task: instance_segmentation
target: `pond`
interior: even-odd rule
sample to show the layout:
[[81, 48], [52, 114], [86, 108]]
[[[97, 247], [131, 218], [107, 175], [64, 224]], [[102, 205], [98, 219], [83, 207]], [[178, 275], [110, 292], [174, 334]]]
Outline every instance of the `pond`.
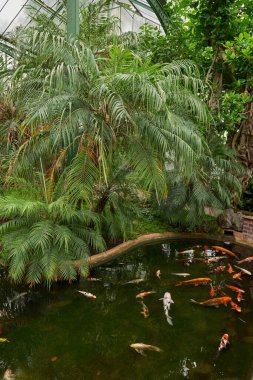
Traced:
[[[112, 380], [155, 380], [176, 379], [234, 380], [238, 379], [251, 380], [253, 373], [253, 306], [251, 296], [248, 288], [250, 276], [244, 275], [241, 281], [233, 279], [231, 274], [227, 273], [227, 263], [236, 264], [235, 259], [223, 259], [210, 268], [201, 259], [188, 264], [175, 259], [189, 257], [175, 254], [175, 250], [180, 251], [196, 245], [211, 246], [215, 242], [196, 240], [180, 240], [145, 246], [123, 256], [114, 261], [92, 270], [91, 276], [102, 281], [91, 281], [83, 280], [76, 284], [54, 286], [50, 292], [40, 289], [17, 288], [10, 286], [2, 276], [0, 293], [1, 311], [0, 334], [10, 342], [0, 342], [0, 378], [4, 373], [7, 367], [11, 368], [17, 380], [91, 380], [95, 379]], [[244, 300], [239, 304], [236, 300], [236, 293], [226, 287], [222, 290], [243, 308], [241, 313], [231, 310], [231, 306], [205, 307], [191, 303], [190, 299], [201, 301], [210, 299], [210, 285], [194, 286], [185, 285], [175, 286], [179, 282], [198, 277], [210, 277], [215, 285], [226, 283], [245, 289]], [[171, 306], [170, 314], [174, 325], [169, 324], [164, 313], [162, 299], [165, 292], [170, 292], [174, 302]], [[145, 351], [145, 357], [129, 346], [134, 343], [144, 343], [159, 347], [161, 351]], [[150, 313], [147, 319], [141, 313], [142, 305], [136, 297], [138, 293], [153, 290], [157, 292], [142, 298]], [[230, 344], [217, 355], [221, 337], [228, 332]], [[77, 292], [77, 289], [96, 294], [96, 299], [88, 298]], [[188, 272], [191, 276], [185, 278], [170, 274], [179, 272]], [[137, 284], [124, 284], [139, 277], [145, 280]], [[195, 257], [203, 258], [202, 248], [196, 248]], [[221, 272], [211, 272], [218, 266], [225, 265], [226, 269]], [[233, 250], [235, 246], [222, 244], [227, 248]], [[249, 264], [241, 264], [244, 268], [249, 269]], [[157, 270], [161, 270], [161, 279], [157, 275]]]

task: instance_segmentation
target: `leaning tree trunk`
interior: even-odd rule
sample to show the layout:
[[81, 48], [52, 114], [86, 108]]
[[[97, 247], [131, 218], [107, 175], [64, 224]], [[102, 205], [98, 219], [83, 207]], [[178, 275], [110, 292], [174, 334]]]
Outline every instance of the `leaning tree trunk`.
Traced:
[[242, 177], [240, 178], [244, 191], [248, 187], [249, 181], [252, 175], [253, 171], [253, 102], [251, 102], [246, 104], [245, 109], [245, 114], [247, 117], [247, 119], [243, 120], [238, 131], [233, 139], [232, 146], [237, 152], [237, 158], [240, 163], [242, 163], [246, 170]]

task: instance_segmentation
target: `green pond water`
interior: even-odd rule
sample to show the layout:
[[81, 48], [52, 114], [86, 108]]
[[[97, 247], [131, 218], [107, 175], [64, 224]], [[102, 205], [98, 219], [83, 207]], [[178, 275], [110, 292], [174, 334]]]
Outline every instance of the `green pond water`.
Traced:
[[[188, 249], [197, 244], [212, 245], [214, 241], [178, 240], [146, 246], [125, 255], [114, 261], [93, 270], [90, 276], [102, 279], [98, 282], [89, 282], [85, 280], [69, 285], [57, 285], [49, 292], [40, 288], [31, 289], [10, 287], [2, 275], [0, 291], [0, 332], [2, 338], [7, 338], [9, 342], [0, 344], [0, 379], [8, 366], [15, 374], [17, 380], [91, 380], [95, 379], [112, 380], [132, 380], [195, 379], [252, 380], [253, 372], [253, 304], [248, 287], [250, 276], [243, 276], [242, 281], [232, 281], [231, 276], [226, 272], [219, 274], [209, 274], [210, 270], [205, 263], [198, 261], [188, 266], [175, 260], [175, 250]], [[243, 287], [246, 291], [244, 296], [245, 300], [241, 302], [242, 312], [232, 311], [230, 305], [217, 308], [200, 307], [189, 302], [193, 298], [199, 301], [209, 299], [210, 286], [174, 286], [177, 282], [193, 278], [210, 276], [216, 284], [225, 279], [228, 284]], [[170, 314], [173, 320], [173, 326], [168, 325], [163, 309], [163, 303], [160, 299], [166, 291], [170, 292], [174, 302], [171, 306]], [[141, 356], [128, 345], [140, 342], [160, 347], [162, 352], [146, 351], [146, 356]], [[149, 295], [143, 299], [150, 312], [150, 317], [145, 319], [141, 313], [141, 305], [135, 297], [138, 293], [155, 289], [157, 293]], [[216, 356], [221, 336], [228, 332], [230, 343], [229, 347]], [[76, 292], [77, 288], [97, 295], [97, 299], [89, 299]], [[171, 275], [171, 272], [189, 272], [191, 277], [183, 278]], [[137, 284], [122, 284], [137, 278], [145, 278], [144, 282]], [[228, 289], [224, 290], [236, 301], [236, 294]], [[224, 260], [214, 267], [230, 262], [233, 266], [234, 260]], [[161, 281], [156, 276], [157, 269], [161, 269]], [[239, 249], [232, 245], [223, 245], [229, 249]], [[22, 291], [28, 294], [17, 297]], [[198, 258], [200, 254], [201, 249], [197, 252]]]

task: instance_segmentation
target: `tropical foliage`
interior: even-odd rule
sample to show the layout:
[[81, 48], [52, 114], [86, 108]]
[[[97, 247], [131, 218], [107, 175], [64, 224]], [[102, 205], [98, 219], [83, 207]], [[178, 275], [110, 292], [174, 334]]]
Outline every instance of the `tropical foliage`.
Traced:
[[53, 202], [49, 203], [18, 198], [10, 196], [0, 197], [0, 218], [4, 221], [0, 227], [0, 234], [3, 236], [2, 243], [4, 247], [2, 257], [8, 263], [9, 271], [9, 275], [13, 281], [17, 282], [26, 281], [28, 284], [33, 285], [44, 281], [49, 286], [53, 281], [64, 280], [70, 281], [76, 279], [76, 270], [73, 264], [73, 260], [80, 260], [81, 264], [79, 267], [80, 274], [87, 275], [88, 271], [87, 258], [92, 250], [98, 251], [104, 248], [104, 243], [99, 231], [99, 221], [98, 216], [90, 211], [84, 210], [76, 210], [66, 203], [66, 199], [62, 197]]
[[[239, 179], [243, 174], [241, 168], [234, 160], [234, 151], [225, 144], [244, 119], [244, 108], [251, 96], [232, 85], [226, 93], [221, 90], [217, 75], [218, 59], [225, 59], [224, 67], [234, 64], [233, 76], [246, 76], [240, 69], [241, 54], [247, 59], [250, 73], [250, 53], [246, 53], [240, 36], [234, 59], [231, 53], [233, 46], [217, 37], [217, 30], [211, 33], [211, 44], [202, 32], [205, 11], [204, 1], [192, 2], [184, 0], [167, 5], [170, 20], [166, 37], [150, 26], [144, 26], [139, 37], [132, 34], [117, 36], [118, 19], [106, 17], [110, 2], [91, 3], [82, 9], [79, 39], [67, 41], [62, 23], [34, 10], [30, 10], [34, 18], [34, 25], [16, 31], [12, 40], [15, 46], [15, 59], [11, 65], [2, 63], [0, 106], [0, 170], [1, 178], [0, 217], [3, 221], [0, 230], [3, 249], [2, 256], [8, 265], [10, 278], [17, 282], [25, 281], [32, 285], [43, 282], [49, 285], [54, 281], [63, 280], [73, 281], [80, 274], [85, 276], [88, 272], [87, 260], [89, 255], [101, 251], [107, 246], [132, 236], [135, 225], [145, 217], [145, 213], [151, 203], [155, 213], [171, 224], [195, 228], [203, 222], [206, 207], [223, 209], [238, 200], [241, 187]], [[228, 27], [231, 32], [231, 39], [236, 37], [227, 17]], [[76, 269], [76, 259], [81, 264], [80, 271]], [[179, 15], [183, 11], [188, 21]], [[248, 91], [251, 82], [247, 79]], [[44, 32], [46, 24], [49, 32]]]

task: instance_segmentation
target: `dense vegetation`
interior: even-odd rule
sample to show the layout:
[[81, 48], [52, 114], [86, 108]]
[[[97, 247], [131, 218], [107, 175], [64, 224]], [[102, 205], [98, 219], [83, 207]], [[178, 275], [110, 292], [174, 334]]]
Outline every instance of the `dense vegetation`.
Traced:
[[167, 230], [173, 226], [178, 228], [203, 229], [206, 221], [205, 207], [223, 209], [238, 204], [242, 189], [246, 188], [251, 179], [253, 164], [253, 128], [252, 75], [253, 37], [251, 32], [253, 7], [250, 1], [201, 0], [197, 1], [181, 0], [167, 4], [168, 26], [166, 35], [146, 24], [139, 34], [117, 35], [118, 20], [107, 17], [108, 2], [88, 5], [82, 12], [80, 38], [68, 42], [65, 37], [65, 30], [50, 18], [37, 12], [33, 15], [35, 26], [16, 30], [14, 37], [16, 56], [11, 65], [1, 61], [0, 94], [0, 163], [1, 189], [0, 206], [2, 254], [12, 280], [31, 284], [64, 280], [72, 281], [78, 276], [73, 261], [83, 259], [80, 274], [87, 275], [87, 257], [139, 232], [152, 232], [156, 223]]

